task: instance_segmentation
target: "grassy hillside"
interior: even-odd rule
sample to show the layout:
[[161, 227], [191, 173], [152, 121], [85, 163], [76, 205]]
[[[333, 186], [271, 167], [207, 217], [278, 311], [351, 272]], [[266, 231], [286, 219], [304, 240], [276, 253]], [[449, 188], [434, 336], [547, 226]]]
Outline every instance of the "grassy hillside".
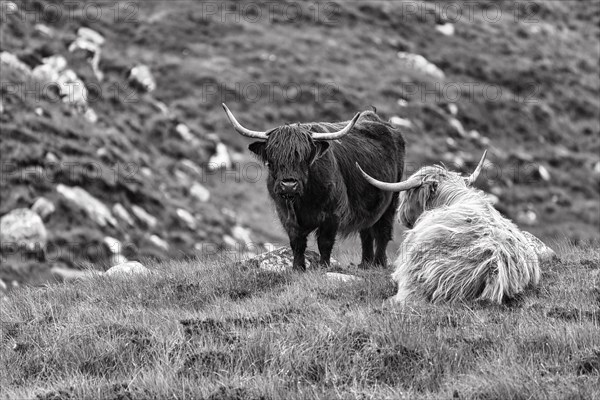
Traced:
[[[53, 201], [58, 209], [46, 223], [50, 247], [61, 256], [43, 261], [3, 261], [2, 279], [31, 280], [31, 270], [40, 275], [52, 265], [78, 268], [84, 261], [106, 269], [109, 252], [101, 243], [106, 235], [123, 241], [127, 258], [181, 259], [211, 245], [222, 248], [235, 223], [251, 227], [254, 241], [286, 242], [268, 202], [264, 182], [266, 171], [260, 169], [258, 183], [247, 168], [252, 159], [245, 153], [234, 170], [209, 173], [204, 169], [218, 142], [224, 142], [232, 152], [245, 152], [247, 141], [232, 131], [219, 104], [226, 101], [241, 121], [255, 130], [291, 122], [315, 120], [339, 121], [373, 105], [386, 118], [397, 116], [409, 119], [413, 127], [406, 129], [408, 170], [440, 160], [467, 173], [485, 148], [490, 149], [487, 177], [477, 184], [499, 197], [498, 209], [545, 240], [567, 237], [576, 242], [597, 241], [600, 221], [600, 106], [599, 67], [600, 7], [597, 1], [559, 1], [527, 3], [480, 1], [462, 9], [462, 17], [438, 2], [396, 2], [285, 3], [225, 2], [132, 2], [107, 5], [99, 15], [90, 12], [97, 2], [21, 1], [2, 15], [0, 50], [14, 54], [31, 68], [48, 55], [63, 55], [90, 91], [98, 121], [93, 124], [66, 104], [52, 99], [31, 80], [4, 66], [0, 72], [2, 84], [1, 151], [3, 167], [0, 196], [0, 214], [31, 205], [40, 195]], [[57, 184], [81, 187], [107, 205], [140, 206], [159, 220], [153, 229], [138, 221], [132, 226], [100, 227], [56, 193]], [[105, 78], [100, 83], [84, 58], [67, 50], [79, 27], [90, 27], [105, 36], [99, 66]], [[149, 65], [158, 85], [152, 94], [144, 94], [127, 83], [128, 70], [139, 63]], [[444, 78], [435, 78], [400, 61], [398, 51], [421, 54], [444, 71]], [[192, 182], [201, 182], [213, 195], [205, 204], [194, 199], [188, 191]], [[179, 122], [188, 125], [196, 139], [191, 145], [175, 130]], [[198, 225], [191, 229], [177, 214], [179, 208], [192, 213]], [[444, 22], [454, 23], [455, 35], [446, 37], [434, 28]], [[149, 239], [154, 234], [167, 241], [168, 251]], [[155, 105], [163, 102], [170, 112], [163, 115]], [[38, 22], [51, 29], [50, 37], [37, 27]], [[200, 166], [194, 171], [184, 159]], [[458, 106], [453, 117], [449, 103]], [[13, 91], [15, 84], [28, 89]], [[542, 165], [549, 174], [539, 174]]]
[[413, 304], [407, 308], [382, 309], [382, 302], [396, 291], [386, 270], [357, 272], [364, 280], [346, 283], [327, 280], [321, 270], [304, 273], [276, 273], [236, 266], [229, 260], [210, 263], [200, 260], [150, 265], [152, 275], [123, 278], [97, 277], [87, 281], [13, 291], [1, 309], [0, 398], [75, 399], [157, 399], [172, 398], [219, 399], [440, 399], [593, 399], [600, 395], [600, 256], [597, 248], [584, 249], [561, 244], [557, 261], [543, 267], [542, 285], [505, 305], [475, 304], [440, 306]]

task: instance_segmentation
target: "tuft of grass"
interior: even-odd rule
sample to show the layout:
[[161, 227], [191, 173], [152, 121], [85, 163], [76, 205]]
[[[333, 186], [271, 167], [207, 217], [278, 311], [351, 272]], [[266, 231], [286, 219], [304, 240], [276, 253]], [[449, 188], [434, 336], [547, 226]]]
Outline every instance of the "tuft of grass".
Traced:
[[152, 274], [122, 278], [94, 277], [88, 281], [59, 284], [11, 292], [0, 309], [0, 387], [5, 398], [74, 399], [84, 398], [123, 399], [197, 398], [202, 399], [352, 399], [357, 398], [406, 399], [455, 398], [468, 399], [586, 399], [600, 396], [600, 323], [598, 305], [600, 259], [595, 249], [564, 244], [557, 260], [545, 266], [541, 285], [509, 303], [495, 306], [481, 303], [454, 305], [415, 304], [408, 308], [382, 307], [382, 302], [395, 292], [387, 269], [362, 271], [361, 280], [345, 283], [327, 280], [322, 269], [301, 274], [264, 272], [230, 262], [193, 260], [151, 264]]

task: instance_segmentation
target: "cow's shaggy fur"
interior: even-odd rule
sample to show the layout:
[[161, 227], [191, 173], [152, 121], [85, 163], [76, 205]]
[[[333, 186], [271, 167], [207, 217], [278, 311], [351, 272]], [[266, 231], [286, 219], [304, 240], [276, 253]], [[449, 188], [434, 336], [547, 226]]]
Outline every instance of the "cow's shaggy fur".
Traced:
[[451, 302], [467, 300], [485, 300], [500, 303], [506, 298], [511, 298], [532, 284], [537, 284], [540, 278], [540, 264], [535, 248], [525, 234], [512, 222], [500, 214], [486, 198], [484, 193], [468, 186], [463, 177], [440, 166], [422, 168], [414, 174], [421, 177], [423, 185], [400, 194], [399, 218], [402, 223], [413, 228], [408, 231], [395, 264], [395, 271], [392, 276], [398, 283], [398, 294], [392, 299], [398, 302], [422, 298], [435, 302]]

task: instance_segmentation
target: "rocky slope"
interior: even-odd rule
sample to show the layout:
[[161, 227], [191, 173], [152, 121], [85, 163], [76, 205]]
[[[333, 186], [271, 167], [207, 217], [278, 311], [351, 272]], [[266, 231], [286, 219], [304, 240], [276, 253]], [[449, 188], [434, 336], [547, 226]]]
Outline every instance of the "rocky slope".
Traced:
[[[0, 280], [42, 282], [54, 271], [90, 264], [101, 270], [120, 260], [150, 257], [165, 259], [211, 254], [224, 249], [262, 248], [262, 242], [282, 240], [271, 210], [265, 203], [264, 170], [258, 169], [257, 179], [249, 173], [250, 158], [244, 153], [247, 142], [232, 131], [219, 105], [226, 101], [244, 124], [257, 130], [295, 121], [347, 119], [357, 111], [376, 106], [379, 113], [406, 128], [408, 171], [438, 161], [467, 173], [486, 147], [490, 150], [486, 176], [477, 184], [490, 193], [500, 210], [545, 240], [567, 237], [575, 241], [598, 240], [600, 186], [599, 11], [598, 2], [551, 2], [517, 6], [512, 2], [477, 2], [459, 17], [436, 2], [415, 2], [412, 10], [393, 2], [309, 3], [282, 2], [277, 6], [259, 2], [222, 3], [180, 2], [123, 3], [91, 14], [92, 2], [37, 1], [2, 2], [0, 115], [2, 168], [0, 207], [4, 229], [14, 212], [32, 216], [17, 240], [3, 229]], [[21, 209], [33, 209], [41, 217], [45, 232], [34, 230], [40, 220]]]

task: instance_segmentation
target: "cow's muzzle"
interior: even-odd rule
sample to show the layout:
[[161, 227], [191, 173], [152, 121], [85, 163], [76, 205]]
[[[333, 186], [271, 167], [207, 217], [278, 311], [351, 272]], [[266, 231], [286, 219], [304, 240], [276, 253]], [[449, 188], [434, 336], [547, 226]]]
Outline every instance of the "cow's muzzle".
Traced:
[[291, 198], [296, 196], [299, 194], [299, 190], [300, 186], [298, 182], [298, 181], [290, 179], [285, 179], [280, 182], [280, 188], [279, 192], [280, 196], [284, 197], [285, 198]]

